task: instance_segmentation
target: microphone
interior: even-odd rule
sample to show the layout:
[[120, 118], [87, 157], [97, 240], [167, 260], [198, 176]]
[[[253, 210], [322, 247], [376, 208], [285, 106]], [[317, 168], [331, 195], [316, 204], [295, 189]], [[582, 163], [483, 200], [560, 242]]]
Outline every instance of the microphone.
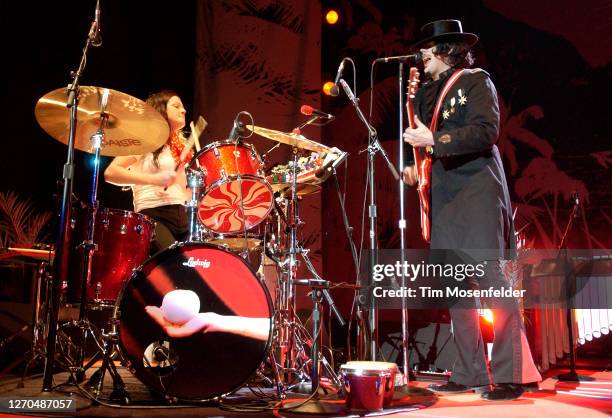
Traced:
[[100, 28], [100, 0], [97, 0], [94, 18], [94, 20], [90, 29], [89, 38], [93, 47], [98, 47], [102, 45], [102, 40]]
[[243, 123], [238, 121], [235, 119], [233, 123], [233, 126], [229, 134], [228, 139], [231, 140], [237, 140], [242, 135], [244, 127]]
[[338, 84], [343, 74], [345, 62], [346, 62], [347, 58], [343, 58], [338, 68], [336, 76], [334, 80], [334, 84], [330, 89], [330, 95], [336, 97], [334, 96], [338, 96], [340, 90], [339, 89]]
[[300, 109], [300, 111], [303, 115], [310, 116], [314, 115], [315, 116], [328, 119], [328, 120], [332, 120], [336, 117], [332, 115], [319, 110], [312, 107], [308, 105], [302, 105]]
[[417, 53], [409, 55], [398, 56], [384, 57], [375, 59], [374, 62], [385, 62], [383, 63], [392, 62], [404, 62], [412, 59], [416, 62], [418, 62], [422, 60], [422, 55], [419, 51]]
[[161, 363], [162, 362], [170, 359], [169, 352], [169, 348], [168, 348], [163, 345], [159, 345], [154, 348], [153, 353], [153, 357], [156, 361]]

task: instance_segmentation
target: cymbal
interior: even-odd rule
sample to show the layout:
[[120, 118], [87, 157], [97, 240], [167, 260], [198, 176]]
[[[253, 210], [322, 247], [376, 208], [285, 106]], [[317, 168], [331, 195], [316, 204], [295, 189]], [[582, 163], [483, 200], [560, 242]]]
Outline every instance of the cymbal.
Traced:
[[266, 138], [298, 148], [316, 152], [325, 153], [329, 152], [330, 148], [324, 145], [306, 138], [300, 134], [290, 133], [286, 133], [279, 131], [251, 125], [247, 125], [246, 128], [247, 128], [256, 134]]
[[[302, 183], [298, 183], [296, 188], [298, 196], [303, 196], [308, 195], [319, 192], [321, 190], [321, 186], [317, 184]], [[273, 192], [281, 192], [279, 193], [291, 192], [292, 183], [288, 182], [281, 182], [277, 183], [270, 183]]]
[[[101, 155], [107, 156], [138, 155], [153, 151], [165, 143], [169, 135], [169, 126], [164, 117], [152, 107], [143, 101], [124, 93], [115, 90], [92, 86], [80, 86], [75, 139], [75, 148], [89, 153], [96, 152], [92, 145], [91, 136], [99, 128], [101, 116], [100, 103], [104, 90], [108, 90], [108, 99], [106, 109], [108, 118], [104, 131], [105, 137], [100, 150]], [[40, 98], [36, 105], [35, 112], [36, 118], [42, 128], [52, 137], [65, 144], [69, 143], [70, 109], [66, 106], [67, 96], [65, 87], [52, 91]]]

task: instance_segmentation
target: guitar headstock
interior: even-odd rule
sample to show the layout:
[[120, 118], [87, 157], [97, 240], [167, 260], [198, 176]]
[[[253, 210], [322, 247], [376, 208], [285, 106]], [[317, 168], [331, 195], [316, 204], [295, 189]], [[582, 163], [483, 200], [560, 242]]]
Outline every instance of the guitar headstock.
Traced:
[[409, 71], [408, 90], [407, 94], [410, 99], [414, 98], [417, 90], [418, 88], [420, 74], [417, 68], [415, 67], [411, 67]]

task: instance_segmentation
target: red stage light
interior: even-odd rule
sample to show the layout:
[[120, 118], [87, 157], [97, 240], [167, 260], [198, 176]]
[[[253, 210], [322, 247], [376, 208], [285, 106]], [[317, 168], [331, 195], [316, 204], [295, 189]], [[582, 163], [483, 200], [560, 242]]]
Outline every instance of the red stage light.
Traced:
[[322, 88], [322, 90], [324, 94], [329, 96], [330, 94], [330, 90], [334, 84], [332, 81], [329, 81], [325, 82]]
[[494, 315], [491, 309], [480, 309], [479, 311], [480, 315], [488, 322], [492, 324], [494, 320]]

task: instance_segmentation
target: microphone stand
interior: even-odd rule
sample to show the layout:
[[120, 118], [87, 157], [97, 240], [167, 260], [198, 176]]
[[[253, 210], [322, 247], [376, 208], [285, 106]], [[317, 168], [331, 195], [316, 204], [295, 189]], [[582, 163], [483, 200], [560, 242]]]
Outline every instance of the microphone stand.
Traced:
[[575, 282], [576, 278], [567, 253], [567, 238], [571, 230], [578, 215], [578, 211], [580, 204], [578, 193], [574, 194], [574, 204], [560, 244], [558, 249], [559, 251], [557, 259], [560, 259], [563, 252], [563, 260], [565, 285], [567, 304], [567, 312], [566, 319], [568, 328], [569, 348], [569, 354], [570, 372], [557, 375], [556, 378], [560, 381], [568, 381], [573, 382], [588, 381], [595, 380], [592, 377], [578, 374], [576, 368], [576, 352], [574, 334], [574, 299], [576, 287]]
[[[421, 59], [421, 54], [417, 53], [413, 55], [381, 58], [375, 60], [373, 65], [378, 62], [385, 62], [396, 61], [399, 63], [398, 68], [398, 97], [399, 101], [398, 106], [398, 145], [399, 149], [398, 160], [398, 169], [401, 173], [405, 167], [404, 154], [403, 127], [404, 115], [404, 105], [402, 92], [404, 91], [403, 83], [404, 63], [410, 59], [417, 61]], [[408, 335], [408, 328], [409, 313], [406, 298], [402, 298], [402, 359], [404, 375], [404, 384], [408, 384], [410, 375], [409, 370], [408, 347], [409, 336]], [[407, 224], [405, 216], [405, 185], [402, 177], [399, 181], [400, 218], [398, 225], [400, 236], [400, 262], [403, 266], [405, 261], [406, 232]], [[405, 276], [402, 274], [401, 283], [402, 288], [406, 287]]]
[[[404, 156], [403, 126], [404, 114], [403, 97], [402, 92], [404, 91], [403, 84], [404, 62], [400, 59], [398, 67], [398, 114], [399, 112], [398, 121], [398, 145], [399, 149], [398, 158], [398, 170], [402, 171], [405, 165]], [[407, 385], [410, 380], [408, 350], [409, 314], [406, 297], [402, 297], [401, 319], [402, 335], [402, 354], [403, 376], [403, 384]], [[398, 225], [400, 236], [400, 261], [401, 265], [405, 265], [406, 232], [405, 203], [405, 185], [402, 177], [399, 179], [400, 217]], [[401, 282], [401, 288], [405, 288], [406, 284], [406, 278], [402, 273]]]
[[[386, 152], [379, 142], [376, 130], [367, 120], [359, 106], [358, 99], [352, 91], [345, 80], [340, 77], [339, 82], [354, 107], [359, 118], [364, 124], [368, 130], [369, 139], [368, 148], [368, 170], [370, 174], [368, 179], [370, 191], [369, 196], [370, 201], [369, 210], [370, 230], [369, 234], [370, 238], [370, 258], [369, 267], [370, 277], [372, 277], [372, 271], [378, 260], [377, 253], [378, 248], [376, 226], [377, 210], [375, 192], [375, 168], [374, 161], [376, 153], [380, 152], [386, 164], [396, 180], [400, 180], [399, 173], [390, 161]], [[377, 345], [378, 341], [378, 309], [375, 298], [371, 297], [370, 300], [369, 325], [370, 337], [370, 359], [375, 361], [378, 349]]]
[[68, 243], [67, 239], [71, 212], [71, 201], [74, 172], [74, 160], [75, 138], [77, 123], [77, 115], [80, 80], [87, 61], [87, 54], [90, 46], [96, 46], [95, 39], [97, 31], [97, 25], [94, 20], [89, 31], [79, 66], [76, 72], [71, 71], [72, 83], [67, 86], [67, 102], [66, 106], [70, 108], [70, 121], [67, 157], [63, 169], [63, 187], [59, 218], [58, 232], [55, 250], [54, 272], [52, 281], [51, 300], [51, 310], [49, 316], [49, 322], [46, 351], [46, 358], [43, 376], [43, 392], [51, 392], [53, 388], [53, 368], [55, 359], [57, 332], [60, 300], [61, 284], [66, 281]]
[[[410, 370], [408, 349], [410, 344], [409, 325], [409, 311], [406, 297], [402, 297], [401, 319], [402, 331], [402, 362], [403, 370], [402, 385], [395, 388], [396, 392], [400, 392], [405, 397], [415, 397], [432, 395], [428, 389], [410, 386], [411, 377], [414, 377]], [[403, 125], [404, 117], [403, 86], [404, 60], [399, 60], [398, 72], [399, 106], [399, 126], [398, 139], [399, 153], [398, 164], [401, 172], [405, 165], [404, 156]], [[406, 232], [407, 224], [405, 216], [405, 185], [402, 177], [399, 181], [400, 207], [400, 217], [398, 226], [400, 233], [400, 264], [404, 265], [406, 256], [405, 252], [406, 242]], [[401, 285], [403, 289], [406, 285], [406, 277], [402, 273], [401, 280]]]

